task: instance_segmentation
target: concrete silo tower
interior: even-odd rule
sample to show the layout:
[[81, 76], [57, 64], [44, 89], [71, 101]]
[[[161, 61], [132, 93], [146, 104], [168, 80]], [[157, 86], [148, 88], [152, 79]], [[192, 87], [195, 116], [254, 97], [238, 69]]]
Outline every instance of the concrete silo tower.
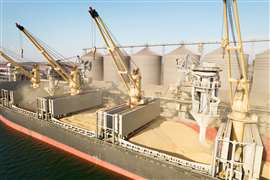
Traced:
[[103, 58], [101, 54], [97, 52], [90, 51], [81, 57], [82, 63], [83, 66], [87, 66], [85, 67], [87, 71], [86, 70], [87, 77], [91, 77], [94, 80], [98, 81], [102, 81], [103, 79]]
[[135, 66], [136, 65], [140, 70], [142, 77], [142, 86], [144, 86], [148, 84], [151, 85], [160, 85], [161, 73], [161, 56], [155, 53], [148, 48], [144, 48], [135, 54], [131, 56], [131, 60], [136, 64], [131, 63], [131, 67], [134, 68]]
[[[113, 82], [117, 84], [122, 83], [122, 81], [118, 73], [112, 57], [110, 54], [106, 54], [103, 56], [104, 64], [104, 81], [108, 81]], [[129, 56], [125, 56], [125, 60], [124, 62], [127, 68], [129, 69], [130, 65], [130, 58]]]
[[186, 70], [191, 68], [191, 66], [195, 65], [195, 66], [199, 64], [200, 58], [200, 56], [194, 53], [188, 49], [183, 45], [182, 46], [165, 55], [163, 58], [163, 84], [167, 86], [178, 84], [185, 76], [185, 74], [182, 70], [186, 69]]
[[270, 49], [269, 49], [260, 54], [257, 54], [254, 61], [253, 76], [250, 99], [250, 102], [251, 106], [263, 107], [268, 109], [269, 111], [270, 109], [270, 101], [269, 103], [270, 95]]

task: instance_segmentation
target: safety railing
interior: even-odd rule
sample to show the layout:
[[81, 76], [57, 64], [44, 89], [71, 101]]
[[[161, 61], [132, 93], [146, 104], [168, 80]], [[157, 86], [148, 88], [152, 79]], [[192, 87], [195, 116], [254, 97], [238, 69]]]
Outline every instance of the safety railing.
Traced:
[[96, 137], [96, 133], [92, 131], [77, 127], [78, 126], [74, 126], [70, 124], [65, 123], [54, 118], [51, 118], [51, 121], [55, 124], [63, 128], [79, 134], [89, 137]]
[[[74, 126], [73, 125], [62, 122], [54, 118], [51, 118], [51, 122], [52, 122], [57, 125], [65, 129], [67, 129], [73, 132], [89, 137], [96, 137], [96, 133], [92, 131], [91, 131], [81, 128]], [[19, 113], [21, 113], [28, 116], [32, 118], [38, 118], [37, 113], [32, 112], [18, 107], [14, 105], [12, 105], [12, 109]]]
[[15, 111], [23, 114], [34, 118], [37, 118], [37, 113], [32, 112], [21, 108], [14, 105], [12, 105], [12, 109], [15, 110]]
[[165, 161], [170, 163], [171, 164], [182, 167], [191, 169], [205, 174], [210, 175], [211, 171], [211, 165], [204, 164], [200, 163], [193, 162], [179, 158], [175, 157], [153, 150], [143, 147], [136, 145], [130, 142], [126, 141], [122, 139], [119, 139], [119, 145], [127, 149], [129, 149], [131, 150], [155, 159]]

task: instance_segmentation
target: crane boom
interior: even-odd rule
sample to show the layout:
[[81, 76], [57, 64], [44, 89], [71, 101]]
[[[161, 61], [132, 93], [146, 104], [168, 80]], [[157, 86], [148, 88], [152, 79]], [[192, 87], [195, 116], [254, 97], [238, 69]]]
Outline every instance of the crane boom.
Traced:
[[[245, 92], [246, 97], [246, 102], [244, 105], [243, 110], [247, 111], [248, 107], [248, 106], [249, 84], [247, 72], [247, 61], [244, 56], [243, 46], [242, 41], [240, 26], [238, 11], [237, 2], [236, 0], [233, 0], [233, 4], [231, 4], [230, 0], [223, 0], [224, 18], [225, 31], [223, 39], [223, 46], [227, 52], [228, 54], [229, 67], [228, 68], [228, 73], [230, 89], [230, 95], [232, 106], [233, 104], [233, 92], [232, 83], [236, 83], [238, 87], [240, 83], [242, 84]], [[240, 78], [240, 80], [232, 80], [232, 75], [231, 52], [234, 51], [237, 53], [237, 58], [239, 66]], [[231, 28], [236, 27], [237, 38], [237, 43], [235, 43], [232, 47], [230, 44], [229, 26], [230, 24]], [[233, 8], [233, 13], [231, 12], [231, 8]], [[233, 39], [234, 43], [236, 40], [234, 39]], [[234, 32], [233, 30], [232, 28], [232, 32]]]
[[[256, 179], [260, 179], [261, 173], [261, 167], [263, 155], [263, 145], [257, 124], [258, 116], [254, 113], [250, 114], [248, 109], [249, 103], [249, 90], [250, 82], [248, 78], [248, 62], [244, 55], [240, 27], [239, 17], [238, 13], [237, 0], [223, 0], [223, 18], [225, 30], [223, 37], [222, 46], [226, 53], [228, 60], [228, 80], [230, 85], [231, 105], [231, 112], [228, 113], [226, 124], [221, 125], [216, 138], [214, 154], [212, 175], [220, 179], [235, 179], [240, 180], [247, 179], [251, 180]], [[235, 53], [236, 57], [233, 60], [237, 61], [238, 67], [239, 77], [232, 77], [232, 62], [231, 53]]]
[[145, 103], [143, 101], [142, 95], [141, 84], [141, 76], [138, 68], [133, 70], [132, 73], [129, 73], [127, 68], [124, 62], [125, 58], [123, 54], [119, 48], [117, 46], [108, 29], [96, 10], [91, 7], [90, 6], [89, 11], [89, 12], [95, 23], [100, 33], [107, 48], [113, 59], [113, 61], [121, 78], [129, 92], [130, 101], [129, 102], [131, 106], [131, 107], [134, 106]]
[[118, 72], [124, 83], [127, 89], [130, 90], [130, 84], [133, 83], [131, 76], [128, 72], [128, 70], [125, 64], [124, 63], [124, 57], [120, 50], [116, 45], [105, 24], [95, 9], [92, 9], [90, 6], [89, 12], [91, 16], [94, 20], [106, 45], [107, 48], [113, 59], [115, 65], [116, 65]]
[[13, 66], [17, 68], [18, 71], [22, 74], [26, 76], [30, 79], [32, 83], [32, 87], [35, 88], [39, 87], [40, 79], [40, 75], [39, 66], [37, 64], [33, 65], [33, 67], [32, 72], [30, 72], [26, 70], [21, 65], [15, 61], [9, 56], [2, 51], [0, 51], [0, 56], [1, 56], [7, 61], [13, 65]]
[[60, 64], [56, 62], [56, 61], [44, 47], [38, 41], [35, 37], [22, 26], [20, 24], [16, 23], [16, 27], [21, 31], [40, 52], [45, 58], [52, 67], [63, 79], [64, 80], [69, 83], [70, 91], [71, 95], [75, 95], [80, 93], [81, 85], [80, 80], [81, 82], [80, 74], [77, 66], [74, 66], [70, 74], [70, 75], [62, 68]]
[[[240, 27], [239, 17], [238, 13], [237, 0], [223, 0], [224, 16], [224, 20], [225, 30], [223, 39], [223, 43], [222, 45], [225, 49], [228, 55], [229, 66], [228, 69], [229, 69], [228, 74], [230, 87], [231, 103], [232, 112], [228, 116], [231, 121], [232, 119], [233, 127], [233, 139], [242, 142], [243, 138], [245, 123], [248, 123], [249, 120], [248, 115], [249, 89], [250, 83], [248, 79], [247, 71], [247, 60], [244, 56], [244, 52], [242, 42]], [[238, 79], [233, 79], [231, 73], [232, 72], [231, 55], [232, 52], [236, 52], [236, 59], [238, 63], [238, 67], [240, 78]], [[235, 92], [232, 92], [233, 89], [232, 86], [234, 83], [236, 86]], [[233, 37], [233, 45], [230, 44], [230, 37]], [[236, 28], [237, 40], [234, 33], [234, 32], [234, 28]], [[229, 30], [231, 30], [232, 34], [229, 34]]]
[[30, 79], [34, 76], [33, 75], [22, 67], [21, 65], [14, 60], [9, 56], [2, 51], [0, 51], [0, 56], [1, 56], [7, 61], [13, 65], [15, 67], [16, 67], [18, 71], [22, 74], [26, 76]]
[[65, 72], [62, 68], [54, 59], [46, 50], [33, 36], [32, 34], [27, 31], [24, 27], [17, 23], [16, 22], [16, 27], [22, 32], [40, 52], [46, 59], [48, 62], [52, 67], [65, 81], [69, 81], [70, 79], [69, 75]]

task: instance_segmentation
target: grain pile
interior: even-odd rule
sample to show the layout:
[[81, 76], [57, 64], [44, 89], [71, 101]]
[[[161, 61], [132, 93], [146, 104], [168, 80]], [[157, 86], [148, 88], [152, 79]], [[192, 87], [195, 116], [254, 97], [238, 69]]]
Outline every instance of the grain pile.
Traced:
[[101, 109], [104, 108], [112, 107], [116, 105], [124, 103], [127, 97], [124, 92], [124, 87], [120, 86], [116, 86], [114, 83], [102, 82], [95, 81], [95, 83], [89, 86], [92, 86], [92, 88], [98, 88], [102, 89], [103, 95], [103, 106], [101, 107], [94, 108], [84, 111], [71, 115], [65, 117], [59, 120], [77, 126], [81, 128], [93, 131], [96, 131], [96, 112]]
[[183, 124], [178, 122], [173, 121], [169, 121], [163, 118], [158, 118], [160, 119], [155, 120], [152, 124], [138, 134], [131, 138], [130, 141], [141, 145], [159, 150], [173, 154], [178, 154], [186, 157], [187, 158], [197, 162], [207, 163], [211, 163], [212, 157], [213, 142], [207, 141], [205, 145], [200, 144], [198, 135], [195, 131]]
[[60, 120], [66, 123], [68, 123], [79, 127], [85, 129], [92, 131], [96, 131], [96, 111], [100, 108], [96, 108], [76, 114], [69, 116], [65, 117], [61, 119]]

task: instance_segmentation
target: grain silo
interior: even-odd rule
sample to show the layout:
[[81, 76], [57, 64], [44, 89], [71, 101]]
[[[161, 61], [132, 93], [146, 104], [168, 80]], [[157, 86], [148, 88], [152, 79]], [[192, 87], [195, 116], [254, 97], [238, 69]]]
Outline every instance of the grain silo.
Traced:
[[[120, 82], [121, 84], [121, 79], [119, 75], [115, 64], [114, 63], [113, 59], [111, 55], [112, 54], [107, 54], [103, 56], [104, 62], [104, 81], [108, 81], [113, 82], [117, 84]], [[130, 57], [128, 56], [124, 56], [125, 58], [124, 63], [125, 61], [125, 64], [129, 71], [129, 65]]]
[[180, 68], [187, 69], [191, 68], [191, 66], [199, 64], [200, 56], [194, 53], [188, 49], [183, 45], [182, 46], [177, 48], [164, 56], [163, 59], [163, 84], [166, 86], [178, 83], [178, 82], [184, 78], [184, 73], [180, 71]]
[[[228, 103], [230, 102], [229, 90], [228, 73], [228, 62], [229, 64], [228, 56], [223, 49], [224, 48], [219, 48], [207, 54], [202, 58], [202, 62], [207, 62], [216, 63], [217, 66], [220, 67], [222, 71], [220, 73], [221, 87], [219, 91], [220, 95], [219, 96], [221, 100], [222, 101]], [[239, 70], [237, 60], [237, 56], [235, 51], [233, 51], [232, 53], [231, 51], [232, 77], [233, 78], [239, 79]], [[247, 61], [249, 56], [246, 53], [244, 56], [246, 56], [245, 57]]]
[[270, 101], [269, 103], [270, 95], [270, 49], [263, 52], [264, 53], [257, 54], [254, 61], [253, 76], [252, 84], [251, 88], [250, 103], [253, 106], [261, 107], [266, 108], [270, 111]]
[[136, 64], [131, 63], [131, 68], [135, 68], [135, 64], [140, 70], [142, 77], [142, 85], [145, 86], [146, 84], [153, 85], [160, 85], [161, 75], [161, 56], [157, 54], [152, 51], [147, 47], [145, 48], [144, 48], [138, 52], [131, 56], [131, 60]]
[[82, 64], [87, 67], [85, 68], [87, 69], [86, 74], [87, 77], [91, 77], [93, 80], [102, 81], [103, 79], [103, 58], [101, 54], [97, 52], [90, 51], [81, 57], [82, 61]]

